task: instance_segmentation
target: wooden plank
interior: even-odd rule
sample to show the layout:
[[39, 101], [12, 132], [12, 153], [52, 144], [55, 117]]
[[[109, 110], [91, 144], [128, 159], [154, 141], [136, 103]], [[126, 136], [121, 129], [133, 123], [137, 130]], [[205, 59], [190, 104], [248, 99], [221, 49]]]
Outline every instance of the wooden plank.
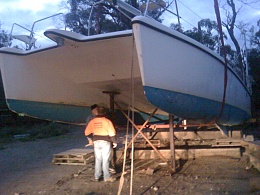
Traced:
[[57, 159], [54, 159], [53, 162], [53, 164], [62, 165], [85, 165], [87, 164], [86, 160], [78, 161], [80, 160], [71, 160], [65, 159], [61, 160]]
[[215, 139], [215, 144], [212, 144], [212, 147], [226, 147], [230, 146], [231, 147], [236, 147], [234, 146], [238, 147], [242, 146], [241, 142], [240, 140], [230, 139], [217, 139], [216, 141]]
[[55, 153], [54, 158], [60, 159], [59, 158], [63, 159], [63, 158], [67, 159], [65, 158], [71, 159], [76, 158], [81, 159], [85, 159], [87, 156], [87, 154], [81, 154], [73, 155], [75, 154], [61, 155], [56, 155]]
[[[223, 148], [217, 147], [219, 148], [211, 148], [191, 149], [175, 149], [176, 160], [180, 159], [190, 159], [202, 157], [207, 156], [218, 156], [216, 155], [223, 156], [229, 156], [236, 157], [240, 158], [241, 154], [241, 150], [240, 147], [229, 147]], [[137, 159], [159, 159], [159, 157], [157, 153], [156, 153], [152, 150], [135, 150], [135, 154], [134, 158]], [[171, 157], [170, 150], [168, 149], [161, 149], [160, 152], [166, 159], [170, 159]]]
[[[147, 148], [145, 147], [151, 147], [149, 143], [144, 139], [140, 140], [135, 140], [134, 142], [134, 146], [138, 148], [139, 147]], [[149, 140], [154, 146], [159, 147], [161, 146], [160, 140], [158, 139], [152, 139], [154, 140]]]

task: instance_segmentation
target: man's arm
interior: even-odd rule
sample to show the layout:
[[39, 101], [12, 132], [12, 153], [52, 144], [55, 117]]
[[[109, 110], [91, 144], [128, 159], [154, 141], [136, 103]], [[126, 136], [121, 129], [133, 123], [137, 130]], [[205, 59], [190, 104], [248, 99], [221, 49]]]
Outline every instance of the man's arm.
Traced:
[[112, 144], [113, 142], [113, 148], [116, 148], [117, 146], [116, 136], [112, 136], [110, 137]]
[[108, 119], [108, 128], [110, 139], [113, 144], [113, 148], [116, 148], [117, 146], [116, 135], [116, 131], [112, 122]]
[[93, 139], [92, 141], [93, 135], [92, 128], [92, 124], [90, 121], [89, 124], [86, 126], [85, 131], [85, 136], [87, 137], [89, 144], [89, 145], [93, 145]]

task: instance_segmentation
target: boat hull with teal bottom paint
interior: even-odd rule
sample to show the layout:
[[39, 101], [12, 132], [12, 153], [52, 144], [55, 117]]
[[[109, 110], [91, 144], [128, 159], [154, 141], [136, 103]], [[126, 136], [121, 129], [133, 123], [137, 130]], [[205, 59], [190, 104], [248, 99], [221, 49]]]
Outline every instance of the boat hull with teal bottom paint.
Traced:
[[[247, 120], [251, 114], [250, 93], [245, 85], [231, 68], [227, 66], [227, 84], [223, 110], [221, 112], [224, 92], [225, 63], [222, 58], [208, 48], [183, 34], [166, 27], [152, 19], [143, 16], [139, 16], [132, 19], [133, 30], [137, 51], [142, 80], [146, 97], [152, 104], [169, 113], [182, 117], [186, 119], [199, 120], [203, 123], [216, 122], [223, 125], [234, 125], [239, 124]], [[222, 113], [220, 118], [217, 117]]]

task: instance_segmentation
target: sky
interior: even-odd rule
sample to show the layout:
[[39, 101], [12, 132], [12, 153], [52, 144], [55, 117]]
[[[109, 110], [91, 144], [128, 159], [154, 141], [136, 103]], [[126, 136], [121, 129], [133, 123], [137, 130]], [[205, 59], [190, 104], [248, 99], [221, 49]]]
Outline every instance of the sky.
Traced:
[[[0, 18], [1, 30], [5, 30], [8, 34], [11, 32], [13, 24], [15, 23], [20, 25], [27, 29], [31, 30], [34, 22], [41, 19], [60, 13], [64, 12], [61, 7], [61, 0], [0, 0]], [[36, 32], [36, 37], [41, 43], [39, 44], [45, 45], [52, 44], [52, 41], [46, 41], [45, 37], [43, 33], [46, 29], [57, 28], [64, 28], [64, 24], [56, 21], [58, 20], [58, 16], [51, 19], [47, 19], [40, 22], [35, 23], [34, 28]], [[14, 35], [26, 34], [29, 35], [29, 32], [18, 26], [14, 25], [12, 33]]]
[[[62, 7], [62, 1], [68, 1], [66, 0], [0, 0], [0, 28], [10, 34], [12, 27], [13, 23], [16, 23], [30, 30], [35, 21], [48, 17], [55, 14], [61, 13], [65, 13], [68, 11]], [[212, 20], [216, 21], [216, 18], [214, 8], [214, 0], [177, 0], [179, 14], [181, 17], [181, 23], [185, 30], [191, 29], [197, 26], [198, 21], [202, 19], [208, 18]], [[255, 3], [250, 6], [243, 6], [239, 13], [237, 17], [237, 21], [242, 21], [245, 23], [249, 23], [249, 29], [253, 24], [256, 30], [256, 23], [260, 18], [260, 0], [246, 0], [249, 1], [254, 1]], [[59, 21], [58, 16], [53, 19], [47, 19], [41, 22], [35, 23], [35, 27], [37, 42], [40, 42], [40, 46], [47, 44], [51, 44], [51, 41], [47, 42], [41, 42], [44, 37], [43, 33], [46, 29], [55, 28], [64, 28], [64, 24]], [[165, 14], [163, 23], [168, 26], [172, 23], [177, 23], [177, 17], [169, 13]], [[222, 19], [224, 22], [225, 16], [224, 10], [220, 8], [224, 5], [226, 0], [219, 0], [220, 10]], [[24, 30], [15, 24], [12, 33], [15, 34], [21, 34]], [[173, 5], [169, 8], [172, 12], [176, 13], [175, 4], [171, 4]], [[240, 39], [240, 32], [236, 30], [236, 37]]]

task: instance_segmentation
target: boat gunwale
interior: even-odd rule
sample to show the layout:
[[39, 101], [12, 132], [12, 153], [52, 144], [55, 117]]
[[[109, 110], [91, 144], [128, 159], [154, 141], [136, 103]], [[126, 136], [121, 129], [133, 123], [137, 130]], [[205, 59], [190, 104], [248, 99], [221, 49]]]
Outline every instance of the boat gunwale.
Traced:
[[[211, 50], [202, 44], [191, 38], [187, 36], [186, 39], [182, 38], [179, 36], [174, 34], [174, 33], [168, 32], [147, 22], [142, 20], [142, 18], [148, 18], [143, 16], [138, 16], [133, 19], [131, 23], [132, 25], [136, 23], [138, 24], [138, 23], [150, 28], [166, 35], [174, 38], [185, 43], [193, 46], [194, 47], [195, 47], [203, 52], [208, 54], [220, 62], [221, 62], [222, 65], [225, 66], [225, 64], [223, 60], [219, 57], [215, 55], [218, 55], [214, 53], [215, 52]], [[247, 92], [250, 97], [251, 95], [251, 94], [249, 90], [242, 80], [232, 68], [231, 68], [229, 64], [228, 64], [227, 68], [239, 81], [243, 86]], [[170, 30], [175, 31], [175, 33], [179, 33], [179, 32], [176, 31], [172, 29]], [[180, 35], [182, 36], [186, 36], [185, 35], [180, 33]], [[164, 26], [164, 25], [160, 23], [159, 24]], [[195, 41], [196, 41], [196, 43], [192, 43]], [[167, 29], [168, 27], [165, 26]], [[204, 47], [206, 48], [203, 48]]]
[[[61, 30], [55, 29], [48, 29], [50, 30], [46, 30], [44, 33], [45, 36], [51, 39], [48, 35], [49, 34], [59, 35], [70, 40], [72, 40], [78, 42], [87, 42], [99, 40], [114, 38], [129, 36], [132, 36], [133, 33], [132, 30], [126, 30], [111, 32], [106, 33], [102, 34], [94, 35], [89, 36], [83, 35], [82, 34], [70, 31]], [[73, 36], [73, 34], [78, 35], [79, 35], [83, 38], [79, 38], [75, 36]], [[67, 35], [70, 34], [72, 35]]]
[[[0, 55], [1, 53], [3, 54], [7, 54], [19, 56], [25, 56], [41, 52], [59, 47], [58, 45], [54, 45], [56, 46], [51, 46], [43, 48], [42, 48], [35, 50], [31, 51], [33, 50], [27, 51], [21, 50], [21, 51], [25, 51], [24, 52], [20, 52], [20, 51], [19, 49], [13, 48], [10, 49], [16, 49], [16, 51], [9, 51], [3, 50], [6, 48], [0, 49]], [[8, 47], [7, 49], [9, 49]]]
[[[86, 42], [98, 41], [103, 40], [118, 38], [123, 37], [133, 36], [132, 30], [118, 31], [119, 32], [124, 32], [129, 31], [128, 33], [120, 34], [121, 33], [116, 33], [116, 34], [113, 32], [110, 34], [106, 36], [98, 36], [94, 35], [90, 37], [83, 35], [81, 35], [85, 37], [85, 39], [81, 39], [71, 36], [65, 35], [65, 33], [55, 32], [57, 31], [51, 30], [46, 30], [44, 33], [44, 35], [50, 39], [55, 42], [54, 40], [47, 36], [49, 34], [56, 35], [66, 39], [81, 43]], [[26, 51], [17, 49], [15, 48], [11, 48], [11, 49], [15, 49], [18, 51], [8, 51], [4, 50], [4, 48], [0, 49], [0, 53], [13, 55], [24, 56], [25, 56], [41, 52], [48, 50], [53, 49], [60, 47], [60, 45], [57, 45], [53, 46], [46, 46], [48, 47], [41, 48], [34, 50], [30, 50]], [[7, 49], [11, 50], [10, 49], [10, 48], [6, 48]], [[70, 32], [69, 30], [68, 32]]]

